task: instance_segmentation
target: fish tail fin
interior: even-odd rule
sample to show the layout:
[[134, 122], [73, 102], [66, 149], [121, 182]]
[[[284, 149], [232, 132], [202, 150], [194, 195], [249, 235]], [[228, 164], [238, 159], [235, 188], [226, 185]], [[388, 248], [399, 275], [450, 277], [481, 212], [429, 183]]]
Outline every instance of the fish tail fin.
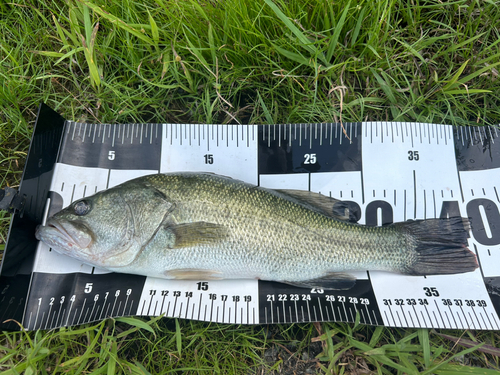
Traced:
[[448, 219], [433, 219], [414, 221], [399, 223], [404, 231], [408, 233], [413, 243], [416, 256], [406, 273], [412, 275], [427, 275], [456, 274], [470, 272], [474, 271], [478, 266], [476, 256], [472, 251], [468, 249], [467, 239], [469, 236], [470, 225], [468, 219], [460, 217], [452, 217]]

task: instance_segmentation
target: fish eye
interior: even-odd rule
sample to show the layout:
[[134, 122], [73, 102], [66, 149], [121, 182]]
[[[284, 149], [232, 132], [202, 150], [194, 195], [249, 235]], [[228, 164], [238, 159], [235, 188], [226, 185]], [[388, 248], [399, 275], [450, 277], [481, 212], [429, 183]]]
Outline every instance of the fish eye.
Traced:
[[81, 216], [85, 215], [90, 212], [91, 208], [90, 204], [87, 201], [83, 200], [78, 202], [74, 205], [74, 211], [76, 215]]

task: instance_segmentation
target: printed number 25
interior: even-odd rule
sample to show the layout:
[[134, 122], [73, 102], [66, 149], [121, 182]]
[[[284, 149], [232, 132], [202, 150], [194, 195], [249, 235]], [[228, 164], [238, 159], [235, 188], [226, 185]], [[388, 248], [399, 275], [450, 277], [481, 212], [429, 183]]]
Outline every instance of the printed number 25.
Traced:
[[419, 155], [418, 151], [414, 151], [410, 150], [409, 152], [408, 150], [408, 160], [413, 161], [418, 161], [419, 159]]
[[304, 155], [305, 161], [304, 159], [304, 164], [316, 164], [317, 158], [316, 159], [316, 154], [306, 154]]

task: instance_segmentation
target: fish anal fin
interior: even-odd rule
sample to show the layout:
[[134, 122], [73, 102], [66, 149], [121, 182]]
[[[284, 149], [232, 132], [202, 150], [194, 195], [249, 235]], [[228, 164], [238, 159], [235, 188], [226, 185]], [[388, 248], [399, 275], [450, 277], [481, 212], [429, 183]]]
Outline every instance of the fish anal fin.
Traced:
[[165, 229], [172, 232], [175, 238], [173, 248], [179, 248], [195, 246], [202, 244], [210, 244], [219, 242], [227, 238], [227, 230], [224, 226], [207, 222], [196, 222], [192, 223], [184, 223], [166, 227]]
[[303, 288], [307, 288], [310, 289], [315, 288], [319, 288], [327, 290], [345, 290], [350, 289], [354, 286], [356, 282], [356, 278], [351, 274], [339, 273], [329, 273], [324, 276], [314, 279], [301, 281], [297, 282], [285, 281], [280, 281], [283, 283]]
[[198, 269], [172, 269], [174, 270], [165, 271], [164, 274], [169, 278], [180, 280], [220, 280], [223, 278], [216, 276], [222, 273], [214, 270]]

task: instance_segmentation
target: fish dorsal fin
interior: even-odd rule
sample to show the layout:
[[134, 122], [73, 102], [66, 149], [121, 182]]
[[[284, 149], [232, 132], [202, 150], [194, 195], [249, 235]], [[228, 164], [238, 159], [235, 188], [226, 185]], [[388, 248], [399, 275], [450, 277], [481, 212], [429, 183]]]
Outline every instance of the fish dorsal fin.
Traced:
[[354, 222], [358, 221], [350, 214], [349, 207], [343, 205], [342, 201], [314, 192], [301, 190], [281, 189], [276, 191], [290, 198], [300, 204], [306, 207], [329, 217], [339, 220]]
[[170, 231], [174, 237], [174, 248], [178, 248], [196, 246], [202, 244], [207, 244], [219, 242], [227, 237], [227, 230], [224, 226], [207, 222], [196, 222], [192, 223], [185, 223], [167, 226], [165, 230]]

